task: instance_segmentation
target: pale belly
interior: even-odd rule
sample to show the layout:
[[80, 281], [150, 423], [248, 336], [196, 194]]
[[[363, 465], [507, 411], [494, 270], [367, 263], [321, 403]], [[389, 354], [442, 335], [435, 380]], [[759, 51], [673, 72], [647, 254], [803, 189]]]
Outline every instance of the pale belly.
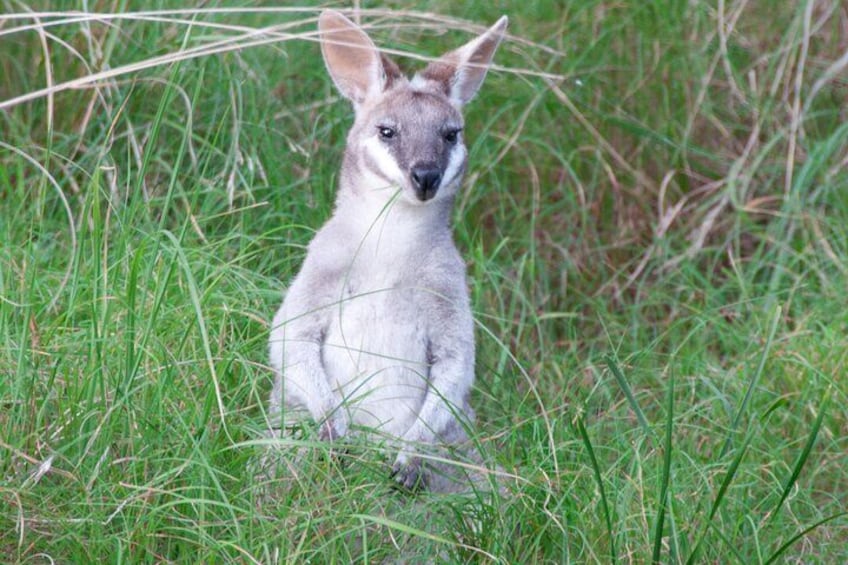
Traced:
[[411, 291], [390, 290], [360, 296], [347, 300], [333, 314], [333, 322], [325, 338], [322, 354], [323, 364], [333, 386], [340, 392], [353, 423], [366, 426], [394, 436], [401, 436], [415, 420], [426, 393], [428, 372], [426, 327], [421, 315], [415, 309]]

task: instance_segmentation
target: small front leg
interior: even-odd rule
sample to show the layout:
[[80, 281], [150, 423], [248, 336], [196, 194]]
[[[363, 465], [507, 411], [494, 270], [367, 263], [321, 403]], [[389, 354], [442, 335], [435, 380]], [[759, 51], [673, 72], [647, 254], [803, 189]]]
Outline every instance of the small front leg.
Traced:
[[[438, 347], [433, 351], [434, 363], [430, 366], [428, 388], [416, 420], [402, 437], [403, 446], [393, 465], [392, 474], [398, 484], [408, 489], [413, 490], [426, 487], [426, 466], [420, 456], [415, 455], [415, 450], [422, 448], [427, 451], [429, 446], [433, 446], [447, 438], [449, 430], [461, 425], [457, 420], [466, 417], [473, 417], [469, 412], [466, 399], [473, 379], [473, 341], [469, 340], [464, 343], [465, 347], [453, 348]], [[462, 344], [462, 340], [456, 339], [453, 344]]]
[[[402, 439], [405, 445], [403, 449], [407, 451], [415, 449], [416, 445], [432, 445], [438, 443], [448, 429], [457, 424], [457, 420], [470, 416], [467, 404], [467, 398], [473, 377], [473, 365], [462, 359], [447, 358], [434, 363], [430, 370], [428, 389], [416, 420], [405, 433]], [[403, 450], [398, 459], [404, 456]]]
[[285, 405], [305, 408], [319, 427], [319, 439], [332, 441], [346, 435], [349, 425], [349, 418], [343, 406], [343, 398], [332, 387], [321, 360], [324, 329], [326, 325], [326, 312], [320, 309], [310, 314], [297, 317], [290, 321], [285, 302], [274, 318], [270, 341], [270, 362], [278, 374], [271, 396], [270, 411], [277, 420]]
[[348, 419], [343, 408], [339, 406], [334, 409], [332, 413], [327, 416], [324, 421], [320, 423], [319, 438], [322, 441], [332, 442], [346, 435], [349, 427]]

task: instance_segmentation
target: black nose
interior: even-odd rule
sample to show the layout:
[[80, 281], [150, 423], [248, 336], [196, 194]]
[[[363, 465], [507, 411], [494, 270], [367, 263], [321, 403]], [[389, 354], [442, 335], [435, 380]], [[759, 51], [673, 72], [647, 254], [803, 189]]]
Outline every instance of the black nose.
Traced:
[[426, 201], [434, 197], [439, 187], [442, 176], [441, 169], [433, 165], [426, 164], [413, 167], [411, 171], [411, 180], [417, 196], [421, 201]]

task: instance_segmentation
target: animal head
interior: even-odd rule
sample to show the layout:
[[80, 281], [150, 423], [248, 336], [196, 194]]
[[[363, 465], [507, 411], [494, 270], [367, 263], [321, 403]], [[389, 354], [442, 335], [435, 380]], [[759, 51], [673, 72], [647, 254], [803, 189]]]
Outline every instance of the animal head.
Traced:
[[462, 107], [474, 97], [482, 83], [507, 26], [507, 17], [502, 17], [488, 30], [470, 42], [432, 62], [409, 81], [395, 63], [379, 50], [363, 30], [338, 12], [327, 10], [319, 18], [320, 43], [327, 69], [339, 91], [354, 104], [355, 120], [349, 135], [344, 166], [354, 178], [348, 183], [354, 192], [388, 189], [383, 193], [394, 193], [399, 189], [401, 198], [408, 203], [423, 204], [450, 198], [456, 193], [465, 170], [467, 154], [463, 139]]

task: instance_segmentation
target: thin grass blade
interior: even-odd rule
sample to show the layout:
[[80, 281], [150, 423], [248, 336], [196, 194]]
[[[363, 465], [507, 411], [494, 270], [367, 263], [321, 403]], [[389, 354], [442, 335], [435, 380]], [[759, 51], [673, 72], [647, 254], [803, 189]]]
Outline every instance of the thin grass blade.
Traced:
[[610, 555], [612, 564], [618, 562], [611, 516], [603, 483], [600, 468], [591, 442], [584, 424], [582, 416], [578, 416], [577, 421], [578, 431], [587, 450], [589, 456], [593, 471], [599, 490], [601, 498], [601, 505], [610, 540]]
[[751, 440], [753, 434], [749, 433], [746, 437], [745, 442], [738, 450], [726, 473], [714, 500], [705, 523], [689, 557], [686, 562], [688, 565], [696, 562], [697, 557], [700, 546], [706, 535], [706, 531], [710, 526], [713, 518], [720, 507], [728, 490], [743, 459]]
[[622, 390], [638, 420], [640, 425], [645, 432], [645, 436], [653, 440], [654, 435], [643, 412], [640, 407], [624, 375], [613, 357], [608, 355], [604, 358], [606, 363]]
[[674, 408], [674, 377], [672, 372], [669, 382], [667, 397], [667, 402], [663, 466], [661, 480], [661, 487], [657, 517], [654, 534], [654, 539], [652, 557], [652, 563], [659, 563], [661, 555], [663, 530], [665, 516], [667, 509], [668, 489], [670, 481], [670, 474], [672, 447], [672, 439]]
[[781, 557], [784, 552], [796, 542], [812, 531], [821, 526], [832, 521], [842, 517], [848, 516], [848, 511], [847, 511], [834, 514], [816, 522], [793, 536], [776, 550], [764, 563], [764, 565], [769, 565]]
[[727, 454], [731, 447], [733, 436], [737, 430], [753, 394], [753, 392], [764, 370], [764, 367], [769, 355], [774, 338], [782, 313], [782, 309], [779, 305], [776, 309], [765, 345], [762, 352], [757, 368], [752, 376], [744, 397], [738, 408], [735, 416], [727, 435], [719, 457], [720, 458]]
[[831, 389], [829, 386], [823, 396], [818, 415], [814, 423], [807, 440], [793, 467], [792, 472], [785, 483], [781, 497], [771, 514], [770, 521], [775, 518], [796, 482], [808, 458], [817, 438], [820, 429], [827, 409], [830, 398]]

